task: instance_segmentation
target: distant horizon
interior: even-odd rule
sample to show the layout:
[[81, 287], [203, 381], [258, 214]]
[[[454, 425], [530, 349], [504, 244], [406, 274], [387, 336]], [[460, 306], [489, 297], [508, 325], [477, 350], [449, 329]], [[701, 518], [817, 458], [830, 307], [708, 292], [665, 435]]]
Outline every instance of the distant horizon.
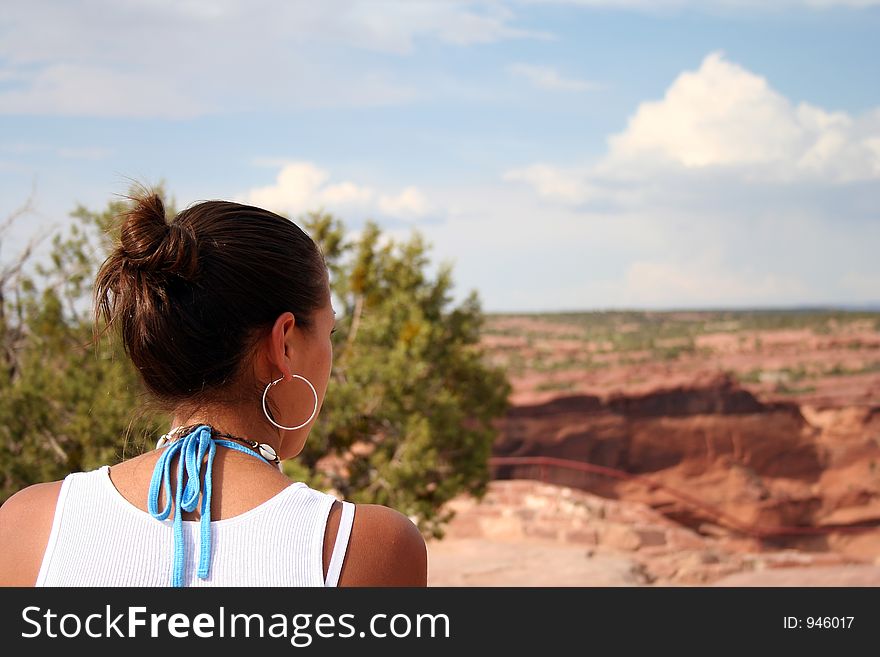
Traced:
[[691, 307], [617, 307], [552, 310], [500, 311], [483, 310], [485, 315], [558, 315], [614, 312], [625, 313], [629, 312], [650, 313], [699, 312], [711, 313], [730, 312], [845, 312], [880, 313], [880, 301], [866, 304], [815, 304], [767, 306]]

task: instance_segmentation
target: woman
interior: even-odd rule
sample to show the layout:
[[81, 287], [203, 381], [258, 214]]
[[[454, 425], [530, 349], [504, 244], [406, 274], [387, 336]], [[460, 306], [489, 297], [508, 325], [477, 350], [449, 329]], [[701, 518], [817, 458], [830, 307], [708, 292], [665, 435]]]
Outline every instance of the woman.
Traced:
[[12, 496], [0, 509], [0, 584], [16, 586], [323, 586], [426, 586], [427, 546], [414, 524], [404, 514], [380, 505], [350, 503], [288, 479], [280, 470], [280, 461], [299, 455], [322, 405], [331, 369], [334, 320], [327, 267], [318, 246], [294, 223], [264, 209], [225, 201], [204, 201], [181, 212], [168, 224], [160, 197], [145, 190], [134, 197], [122, 224], [120, 241], [98, 272], [95, 288], [95, 327], [103, 316], [107, 329], [119, 325], [124, 347], [155, 401], [172, 414], [172, 430], [159, 439], [156, 449], [113, 466], [69, 475], [64, 480], [33, 485]]

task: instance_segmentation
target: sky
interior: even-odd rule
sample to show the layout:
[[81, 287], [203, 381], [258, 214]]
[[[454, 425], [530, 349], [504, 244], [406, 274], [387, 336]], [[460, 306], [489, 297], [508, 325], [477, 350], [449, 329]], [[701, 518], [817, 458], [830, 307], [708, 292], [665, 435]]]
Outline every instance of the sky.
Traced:
[[33, 209], [14, 223], [0, 245], [0, 262], [8, 262], [35, 233], [64, 230], [77, 203], [98, 210], [135, 180], [164, 184], [180, 208], [205, 198], [248, 202], [297, 218], [319, 208], [339, 216], [354, 238], [369, 218], [379, 223], [387, 240], [405, 241], [417, 230], [428, 241], [432, 268], [444, 260], [453, 264], [454, 303], [476, 289], [486, 312], [540, 312], [615, 309], [740, 308], [878, 304], [880, 292], [880, 0], [288, 0], [176, 0], [11, 0], [0, 11], [0, 221], [32, 198]]

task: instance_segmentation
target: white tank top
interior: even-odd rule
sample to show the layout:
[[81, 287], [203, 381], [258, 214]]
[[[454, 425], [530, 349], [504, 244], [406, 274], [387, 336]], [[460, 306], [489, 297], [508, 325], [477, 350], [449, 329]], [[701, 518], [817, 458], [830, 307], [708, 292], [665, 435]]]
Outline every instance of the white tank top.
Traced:
[[[328, 514], [336, 497], [309, 487], [303, 482], [295, 482], [263, 503], [239, 515], [211, 522], [212, 550], [210, 573], [207, 579], [197, 577], [199, 546], [199, 521], [184, 521], [184, 586], [336, 586], [346, 553], [356, 505], [345, 500], [326, 580], [323, 575], [323, 546]], [[170, 586], [174, 541], [171, 519], [160, 521], [133, 505], [117, 491], [109, 475], [109, 466], [105, 465], [94, 471], [72, 473], [64, 479], [59, 494], [50, 535], [35, 586]]]

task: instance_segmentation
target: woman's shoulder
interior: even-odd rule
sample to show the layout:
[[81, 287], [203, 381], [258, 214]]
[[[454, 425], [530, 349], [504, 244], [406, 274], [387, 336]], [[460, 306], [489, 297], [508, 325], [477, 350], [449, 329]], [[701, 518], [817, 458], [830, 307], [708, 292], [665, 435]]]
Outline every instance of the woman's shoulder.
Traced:
[[[21, 526], [21, 522], [31, 524], [43, 520], [43, 516], [48, 516], [50, 526], [54, 514], [55, 506], [64, 480], [60, 480], [30, 485], [9, 497], [0, 508], [0, 526], [5, 530]], [[7, 532], [3, 531], [0, 535], [6, 536]]]
[[[356, 504], [347, 553], [340, 575], [339, 584], [343, 586], [425, 586], [427, 578], [427, 548], [422, 534], [409, 517], [394, 509], [376, 504]], [[333, 504], [328, 519], [324, 548], [324, 566], [326, 571], [341, 518], [342, 504], [338, 501]]]
[[35, 582], [52, 527], [56, 505], [63, 481], [59, 480], [31, 485], [12, 495], [0, 508], [0, 552], [4, 557], [0, 562], [0, 584], [7, 586], [32, 586]]

